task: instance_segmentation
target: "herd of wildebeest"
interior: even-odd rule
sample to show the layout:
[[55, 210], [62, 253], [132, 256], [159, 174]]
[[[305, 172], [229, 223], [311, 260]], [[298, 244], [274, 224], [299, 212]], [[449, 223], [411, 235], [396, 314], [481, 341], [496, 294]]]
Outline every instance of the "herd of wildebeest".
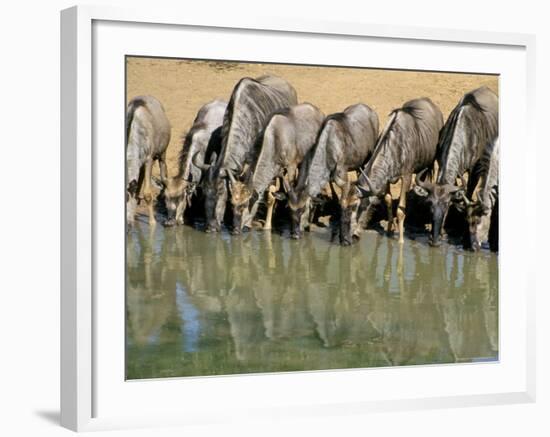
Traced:
[[[498, 96], [487, 87], [481, 87], [464, 94], [445, 122], [441, 111], [428, 97], [414, 99], [393, 110], [381, 132], [377, 113], [365, 103], [354, 104], [337, 113], [326, 116], [312, 103], [299, 103], [296, 91], [287, 80], [273, 76], [263, 76], [256, 79], [244, 77], [234, 86], [229, 102], [214, 100], [200, 108], [192, 126], [182, 140], [177, 173], [169, 177], [165, 158], [172, 128], [161, 103], [152, 96], [137, 96], [129, 102], [126, 113], [127, 219], [129, 225], [133, 224], [138, 202], [144, 200], [148, 207], [150, 224], [155, 223], [155, 202], [153, 187], [158, 187], [164, 206], [166, 226], [182, 225], [186, 221], [204, 223], [205, 232], [217, 232], [226, 222], [233, 234], [239, 234], [261, 216], [264, 230], [271, 230], [276, 201], [283, 221], [290, 221], [290, 238], [298, 239], [323, 214], [330, 216], [331, 236], [345, 246], [353, 243], [368, 226], [376, 210], [385, 209], [387, 216], [386, 232], [392, 233], [396, 225], [400, 243], [404, 242], [404, 222], [407, 215], [407, 199], [413, 196], [424, 204], [429, 214], [426, 224], [430, 232], [430, 245], [439, 245], [449, 211], [453, 210], [464, 247], [477, 251], [487, 240], [491, 250], [498, 250], [498, 178], [499, 156], [498, 121]], [[397, 205], [393, 202], [390, 186], [401, 180], [401, 189]], [[151, 176], [154, 160], [159, 161], [160, 179]]]

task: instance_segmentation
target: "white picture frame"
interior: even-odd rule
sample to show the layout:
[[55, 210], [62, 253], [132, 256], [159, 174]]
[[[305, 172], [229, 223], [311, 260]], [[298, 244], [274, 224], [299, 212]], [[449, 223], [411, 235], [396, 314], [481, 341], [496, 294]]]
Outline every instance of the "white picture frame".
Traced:
[[[518, 195], [531, 205], [535, 186], [535, 172], [522, 165], [521, 157], [510, 146], [520, 138], [523, 152], [535, 150], [533, 123], [535, 36], [481, 31], [466, 31], [366, 24], [364, 23], [313, 22], [305, 20], [243, 16], [239, 21], [228, 22], [224, 17], [190, 15], [184, 11], [126, 10], [106, 7], [77, 6], [61, 12], [61, 425], [76, 431], [263, 419], [264, 418], [531, 402], [535, 399], [534, 276], [531, 267], [517, 255], [522, 251], [516, 249], [534, 247], [533, 236], [507, 237], [506, 228], [514, 218], [512, 205], [506, 205], [506, 198]], [[120, 202], [116, 195], [109, 201], [103, 195], [113, 173], [105, 154], [97, 153], [98, 132], [93, 131], [102, 115], [103, 100], [97, 93], [104, 67], [103, 50], [107, 60], [126, 51], [119, 33], [142, 31], [151, 36], [150, 47], [137, 37], [131, 41], [142, 45], [145, 54], [165, 55], [174, 49], [164, 44], [164, 53], [159, 53], [154, 40], [175, 36], [168, 33], [182, 31], [185, 38], [194, 33], [225, 32], [224, 37], [245, 38], [248, 36], [320, 41], [329, 39], [336, 44], [353, 40], [357, 44], [407, 45], [409, 48], [429, 46], [431, 51], [455, 47], [461, 53], [480, 49], [478, 59], [447, 61], [447, 65], [485, 65], [484, 72], [502, 73], [489, 65], [498, 62], [499, 52], [503, 63], [509, 62], [510, 73], [500, 84], [504, 86], [501, 106], [518, 103], [514, 110], [504, 111], [500, 120], [507, 127], [500, 136], [503, 146], [502, 189], [504, 215], [509, 212], [510, 222], [504, 219], [501, 226], [501, 266], [516, 261], [515, 276], [501, 278], [501, 286], [508, 287], [500, 304], [501, 360], [495, 364], [446, 366], [419, 366], [412, 368], [370, 369], [359, 371], [300, 372], [283, 375], [247, 375], [215, 378], [111, 383], [120, 378], [121, 369], [104, 357], [115, 346], [123, 347], [115, 333], [112, 346], [102, 333], [109, 326], [118, 334], [123, 314], [116, 313], [120, 300], [114, 302], [112, 311], [104, 307], [110, 296], [98, 299], [103, 281], [118, 283], [102, 265], [109, 261], [102, 259], [105, 245], [98, 241], [112, 231], [104, 230], [109, 218], [101, 207], [102, 202]], [[232, 409], [207, 411], [197, 402], [196, 409], [182, 415], [183, 408], [144, 410], [131, 415], [133, 404], [129, 401], [165, 393], [170, 400], [184, 383], [186, 390], [215, 394], [218, 391], [242, 393], [233, 400]], [[356, 381], [384, 381], [386, 377], [403, 384], [387, 394], [352, 393], [340, 388], [351, 387]], [[436, 389], [436, 385], [423, 393], [413, 386], [407, 387], [412, 371], [416, 380], [454, 380], [456, 386]], [[407, 64], [407, 52], [394, 62], [379, 56], [379, 64], [388, 68], [418, 68], [418, 65]], [[518, 187], [506, 183], [507, 167], [513, 161], [520, 167]], [[273, 399], [251, 403], [246, 398], [249, 393], [252, 397], [260, 385], [269, 390]], [[299, 384], [313, 395], [294, 395], [285, 402], [284, 388]], [[115, 130], [124, 110], [122, 99], [110, 130]], [[425, 69], [437, 69], [438, 59], [425, 58]], [[461, 378], [480, 378], [478, 391]], [[115, 73], [109, 80], [117, 83], [116, 97], [124, 79]], [[122, 232], [124, 215], [112, 217]], [[256, 60], [252, 43], [246, 60]], [[186, 57], [200, 57], [201, 45]], [[511, 316], [517, 313], [517, 328], [510, 327]], [[513, 126], [504, 122], [514, 116], [519, 121]], [[104, 41], [107, 37], [112, 52], [109, 56]], [[494, 52], [494, 59], [486, 59], [486, 50]], [[514, 87], [503, 82], [517, 80]], [[335, 59], [332, 64], [346, 65]], [[114, 138], [124, 139], [115, 131]], [[336, 52], [325, 56], [336, 58]]]

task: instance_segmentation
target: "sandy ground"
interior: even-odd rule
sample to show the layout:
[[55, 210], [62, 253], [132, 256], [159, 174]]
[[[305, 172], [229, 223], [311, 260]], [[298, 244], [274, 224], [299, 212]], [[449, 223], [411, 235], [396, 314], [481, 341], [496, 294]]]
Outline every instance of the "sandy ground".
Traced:
[[[275, 74], [288, 80], [297, 90], [299, 102], [310, 102], [317, 106], [326, 114], [341, 111], [348, 106], [360, 102], [368, 104], [378, 113], [382, 128], [390, 111], [400, 106], [407, 100], [418, 97], [429, 97], [442, 110], [445, 119], [464, 93], [485, 84], [498, 94], [498, 76], [466, 74], [348, 68], [237, 63], [132, 57], [127, 59], [127, 100], [137, 95], [153, 95], [162, 102], [172, 125], [172, 135], [167, 154], [169, 175], [173, 175], [177, 167], [177, 158], [181, 145], [181, 138], [191, 126], [197, 112], [202, 105], [215, 98], [229, 99], [233, 87], [241, 77], [257, 77], [264, 74]], [[157, 165], [154, 173], [158, 173]]]

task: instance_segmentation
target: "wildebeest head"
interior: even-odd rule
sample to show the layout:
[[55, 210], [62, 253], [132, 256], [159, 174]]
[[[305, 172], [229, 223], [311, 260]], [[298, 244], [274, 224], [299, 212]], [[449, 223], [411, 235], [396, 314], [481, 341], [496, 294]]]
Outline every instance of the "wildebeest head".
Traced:
[[[191, 199], [197, 183], [175, 176], [177, 177], [168, 177], [162, 186], [167, 213], [167, 219], [164, 223], [165, 226], [183, 225], [183, 215], [186, 207], [190, 204]], [[161, 181], [156, 182], [161, 183]]]
[[421, 179], [426, 172], [427, 168], [416, 175], [416, 184], [413, 191], [419, 196], [424, 198], [429, 203], [432, 220], [432, 224], [430, 245], [438, 247], [441, 243], [441, 232], [444, 220], [446, 216], [451, 203], [457, 204], [463, 201], [465, 195], [464, 186], [460, 187], [452, 184], [436, 184]]
[[216, 232], [220, 231], [224, 213], [227, 194], [225, 179], [221, 177], [219, 170], [216, 165], [217, 155], [215, 152], [211, 156], [209, 164], [199, 162], [197, 157], [198, 153], [194, 155], [192, 163], [202, 171], [201, 186], [204, 198], [204, 203], [206, 222], [206, 232]]
[[247, 219], [248, 209], [249, 203], [253, 193], [246, 182], [243, 179], [247, 172], [246, 167], [242, 175], [237, 179], [229, 169], [227, 173], [229, 180], [230, 201], [233, 215], [233, 225], [232, 234], [236, 235], [240, 234], [243, 224]]
[[274, 193], [274, 196], [280, 200], [287, 199], [287, 203], [290, 210], [291, 218], [291, 238], [296, 239], [300, 239], [305, 229], [309, 223], [309, 215], [311, 202], [306, 189], [303, 187], [297, 190], [290, 185], [286, 177], [283, 177], [283, 186], [286, 193], [286, 197], [283, 193]]
[[[352, 183], [346, 182], [339, 198], [340, 214], [340, 241], [342, 245], [349, 245], [357, 238], [360, 225], [359, 218], [372, 206], [378, 205], [380, 202], [378, 191], [374, 189], [372, 184], [365, 172], [360, 168], [362, 176], [356, 181]], [[366, 186], [361, 184], [366, 183]]]
[[488, 229], [490, 208], [480, 199], [474, 200], [476, 201], [470, 200], [464, 195], [462, 201], [456, 204], [458, 210], [465, 213], [467, 223], [468, 227], [469, 245], [472, 250], [477, 251], [481, 248], [482, 236]]

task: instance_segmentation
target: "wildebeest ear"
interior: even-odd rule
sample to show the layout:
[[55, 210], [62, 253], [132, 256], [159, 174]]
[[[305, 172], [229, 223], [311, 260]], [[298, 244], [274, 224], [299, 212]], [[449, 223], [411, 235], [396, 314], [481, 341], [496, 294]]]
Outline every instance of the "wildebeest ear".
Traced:
[[282, 201], [286, 199], [287, 199], [287, 197], [286, 193], [282, 192], [276, 192], [272, 193], [273, 197], [275, 197], [277, 200]]
[[128, 185], [127, 189], [127, 193], [128, 193], [133, 196], [137, 191], [138, 185], [137, 181], [134, 178]]
[[371, 191], [364, 188], [361, 185], [357, 184], [356, 183], [355, 187], [357, 194], [360, 198], [369, 197], [372, 195]]
[[418, 185], [415, 185], [413, 189], [416, 195], [420, 196], [421, 197], [427, 197], [429, 194], [428, 190]]
[[451, 201], [454, 205], [457, 210], [461, 212], [465, 211], [467, 206], [471, 203], [467, 198], [464, 189], [460, 187], [458, 187], [455, 191], [451, 192]]
[[461, 201], [455, 201], [457, 202], [453, 202], [453, 204], [456, 209], [457, 210], [462, 213], [465, 212], [466, 209], [466, 205], [464, 201], [460, 202]]
[[489, 213], [490, 209], [484, 204], [480, 201], [476, 201], [474, 204], [474, 213], [479, 216], [487, 215]]
[[196, 188], [198, 184], [197, 182], [191, 181], [186, 181], [186, 185], [185, 188], [187, 192], [188, 193], [192, 193]]
[[466, 200], [466, 196], [464, 188], [460, 187], [456, 187], [456, 189], [455, 190], [450, 192], [452, 201], [454, 202], [463, 203], [467, 203]]
[[166, 187], [165, 183], [161, 179], [154, 176], [152, 176], [152, 181], [154, 185], [155, 185], [157, 189], [162, 190]]

